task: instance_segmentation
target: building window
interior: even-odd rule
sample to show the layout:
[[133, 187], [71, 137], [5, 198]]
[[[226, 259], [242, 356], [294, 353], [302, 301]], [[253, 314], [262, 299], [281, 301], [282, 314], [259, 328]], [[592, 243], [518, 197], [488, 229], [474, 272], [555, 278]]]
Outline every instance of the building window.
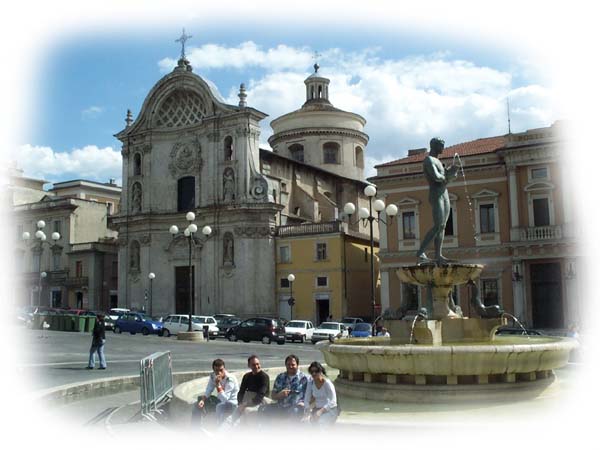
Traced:
[[292, 144], [288, 149], [290, 153], [291, 158], [295, 160], [300, 162], [304, 162], [304, 147], [300, 144]]
[[533, 180], [544, 179], [548, 179], [548, 171], [547, 167], [541, 167], [539, 168], [535, 168], [531, 169], [531, 179]]
[[32, 270], [34, 272], [40, 272], [41, 268], [41, 254], [39, 253], [35, 253], [33, 254], [32, 263], [33, 263]]
[[534, 198], [533, 201], [533, 206], [534, 226], [538, 227], [543, 226], [550, 226], [550, 210], [549, 205], [548, 198]]
[[231, 136], [227, 136], [224, 141], [224, 159], [225, 161], [229, 161], [233, 160], [233, 140]]
[[339, 151], [340, 147], [338, 143], [332, 142], [328, 142], [323, 145], [323, 164], [339, 164]]
[[402, 283], [402, 302], [403, 304], [402, 309], [405, 311], [417, 311], [419, 308], [419, 289], [417, 285]]
[[495, 279], [481, 279], [482, 287], [482, 299], [485, 306], [499, 305], [498, 285], [498, 281]]
[[75, 270], [76, 277], [81, 278], [83, 275], [83, 262], [81, 261], [76, 261], [76, 265]]
[[453, 215], [453, 208], [451, 208], [447, 223], [446, 224], [444, 235], [447, 236], [454, 236], [454, 232]]
[[110, 202], [106, 202], [107, 207], [107, 211], [108, 215], [110, 215], [114, 214], [114, 203]]
[[191, 176], [189, 177], [184, 177], [178, 180], [178, 197], [177, 210], [180, 212], [185, 212], [193, 210], [195, 207], [195, 178]]
[[318, 276], [316, 279], [316, 283], [317, 287], [327, 287], [328, 285], [328, 277], [324, 276]]
[[61, 270], [61, 254], [59, 253], [53, 253], [53, 270], [57, 271], [60, 270]]
[[291, 261], [290, 248], [289, 246], [280, 246], [279, 249], [279, 262], [282, 263], [288, 263]]
[[134, 156], [134, 165], [133, 176], [137, 176], [142, 174], [142, 161], [141, 154], [137, 153]]
[[58, 232], [62, 237], [62, 225], [61, 220], [54, 220], [53, 223], [53, 232]]
[[356, 147], [355, 150], [355, 156], [356, 166], [361, 169], [364, 168], [364, 155], [363, 151], [361, 147]]
[[316, 254], [317, 260], [322, 261], [327, 259], [327, 244], [325, 243], [317, 243], [316, 246]]
[[290, 288], [290, 282], [287, 278], [281, 278], [280, 281], [280, 288]]
[[494, 204], [481, 204], [480, 207], [480, 233], [495, 233], [495, 225]]
[[415, 231], [415, 211], [407, 211], [402, 213], [403, 239], [415, 239], [416, 236]]

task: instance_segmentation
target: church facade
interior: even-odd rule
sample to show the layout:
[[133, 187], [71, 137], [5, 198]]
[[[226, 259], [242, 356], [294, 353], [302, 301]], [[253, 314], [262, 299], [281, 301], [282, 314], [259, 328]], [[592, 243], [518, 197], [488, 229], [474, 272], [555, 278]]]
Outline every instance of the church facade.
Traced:
[[[239, 105], [223, 104], [203, 79], [195, 73], [183, 54], [175, 69], [156, 83], [147, 96], [135, 121], [128, 115], [126, 128], [115, 136], [122, 142], [123, 184], [120, 213], [112, 217], [111, 226], [119, 234], [119, 306], [144, 310], [151, 314], [188, 313], [190, 292], [193, 293], [193, 314], [235, 313], [240, 316], [263, 315], [277, 316], [279, 312], [276, 277], [277, 227], [284, 224], [338, 220], [344, 203], [350, 201], [362, 207], [369, 201], [364, 197], [363, 152], [368, 139], [362, 130], [365, 121], [359, 116], [334, 109], [327, 99], [328, 92], [315, 93], [309, 89], [315, 82], [324, 89], [329, 80], [316, 76], [307, 78], [307, 103], [311, 108], [344, 117], [350, 126], [340, 126], [332, 135], [333, 123], [324, 129], [312, 129], [295, 135], [285, 118], [278, 134], [276, 126], [274, 152], [259, 149], [260, 121], [268, 115], [246, 105], [244, 86], [240, 88]], [[324, 164], [306, 151], [306, 163], [297, 149], [304, 144], [289, 141], [290, 135], [296, 142], [308, 138], [328, 161]], [[190, 223], [185, 219], [188, 212], [194, 212], [197, 231], [192, 238], [181, 231], [175, 234], [169, 232], [173, 225], [184, 231]], [[355, 224], [350, 227], [356, 231], [364, 230], [363, 225]], [[201, 232], [207, 225], [211, 228], [208, 236]]]

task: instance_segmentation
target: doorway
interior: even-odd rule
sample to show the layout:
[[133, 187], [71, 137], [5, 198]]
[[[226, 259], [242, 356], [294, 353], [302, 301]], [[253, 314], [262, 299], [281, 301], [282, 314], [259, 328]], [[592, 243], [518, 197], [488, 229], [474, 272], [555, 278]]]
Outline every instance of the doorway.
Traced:
[[[190, 284], [189, 277], [190, 273], [189, 266], [179, 266], [175, 268], [175, 314], [189, 314], [190, 290]], [[195, 292], [194, 267], [192, 265], [192, 292]], [[192, 315], [194, 312], [194, 301], [192, 301]]]
[[76, 309], [83, 309], [83, 293], [81, 292], [77, 292], [76, 295]]
[[317, 315], [316, 320], [317, 325], [320, 325], [321, 323], [326, 321], [330, 314], [330, 302], [328, 298], [326, 299], [317, 299], [316, 301], [317, 305], [316, 310]]
[[542, 264], [530, 264], [531, 284], [532, 318], [532, 324], [534, 328], [551, 329], [561, 328], [564, 326], [562, 288], [561, 277], [561, 268], [560, 263], [546, 263]]

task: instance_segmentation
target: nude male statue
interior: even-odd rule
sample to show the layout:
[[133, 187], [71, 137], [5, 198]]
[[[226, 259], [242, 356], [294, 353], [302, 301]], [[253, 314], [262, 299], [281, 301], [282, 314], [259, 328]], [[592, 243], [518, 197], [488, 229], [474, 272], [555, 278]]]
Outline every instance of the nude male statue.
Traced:
[[430, 150], [429, 155], [423, 160], [423, 168], [424, 174], [429, 184], [429, 201], [432, 207], [433, 227], [428, 231], [417, 252], [417, 256], [421, 262], [430, 261], [425, 252], [431, 241], [434, 240], [435, 254], [435, 260], [440, 264], [449, 262], [448, 258], [443, 257], [441, 253], [446, 223], [449, 217], [450, 211], [450, 203], [447, 188], [447, 184], [451, 181], [456, 178], [459, 167], [454, 165], [446, 168], [437, 157], [444, 149], [444, 141], [439, 138], [433, 138], [430, 142]]

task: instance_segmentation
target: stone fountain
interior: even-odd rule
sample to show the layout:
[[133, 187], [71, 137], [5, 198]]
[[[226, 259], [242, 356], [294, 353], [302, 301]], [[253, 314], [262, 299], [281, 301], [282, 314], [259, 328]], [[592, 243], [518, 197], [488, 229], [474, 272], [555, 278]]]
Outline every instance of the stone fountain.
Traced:
[[[477, 400], [491, 398], [506, 399], [516, 393], [522, 399], [524, 394], [535, 395], [548, 388], [554, 381], [553, 370], [566, 365], [571, 351], [577, 347], [576, 340], [542, 336], [496, 336], [497, 329], [507, 323], [506, 315], [499, 306], [483, 306], [474, 282], [479, 276], [484, 266], [477, 264], [464, 264], [444, 258], [442, 254], [443, 234], [450, 210], [450, 206], [446, 184], [456, 177], [458, 166], [444, 167], [437, 157], [443, 149], [444, 141], [434, 137], [431, 141], [431, 150], [424, 161], [424, 173], [429, 183], [429, 200], [432, 206], [434, 224], [425, 237], [417, 253], [418, 263], [398, 269], [397, 274], [402, 282], [427, 287], [429, 307], [408, 320], [388, 319], [383, 322], [392, 337], [340, 339], [332, 343], [323, 341], [319, 346], [328, 365], [340, 370], [335, 382], [338, 393], [352, 397], [390, 401], [420, 401]], [[459, 309], [454, 306], [451, 295], [454, 285], [470, 284], [473, 305], [480, 317], [463, 317]], [[432, 240], [435, 245], [435, 259], [429, 259], [424, 252]]]

